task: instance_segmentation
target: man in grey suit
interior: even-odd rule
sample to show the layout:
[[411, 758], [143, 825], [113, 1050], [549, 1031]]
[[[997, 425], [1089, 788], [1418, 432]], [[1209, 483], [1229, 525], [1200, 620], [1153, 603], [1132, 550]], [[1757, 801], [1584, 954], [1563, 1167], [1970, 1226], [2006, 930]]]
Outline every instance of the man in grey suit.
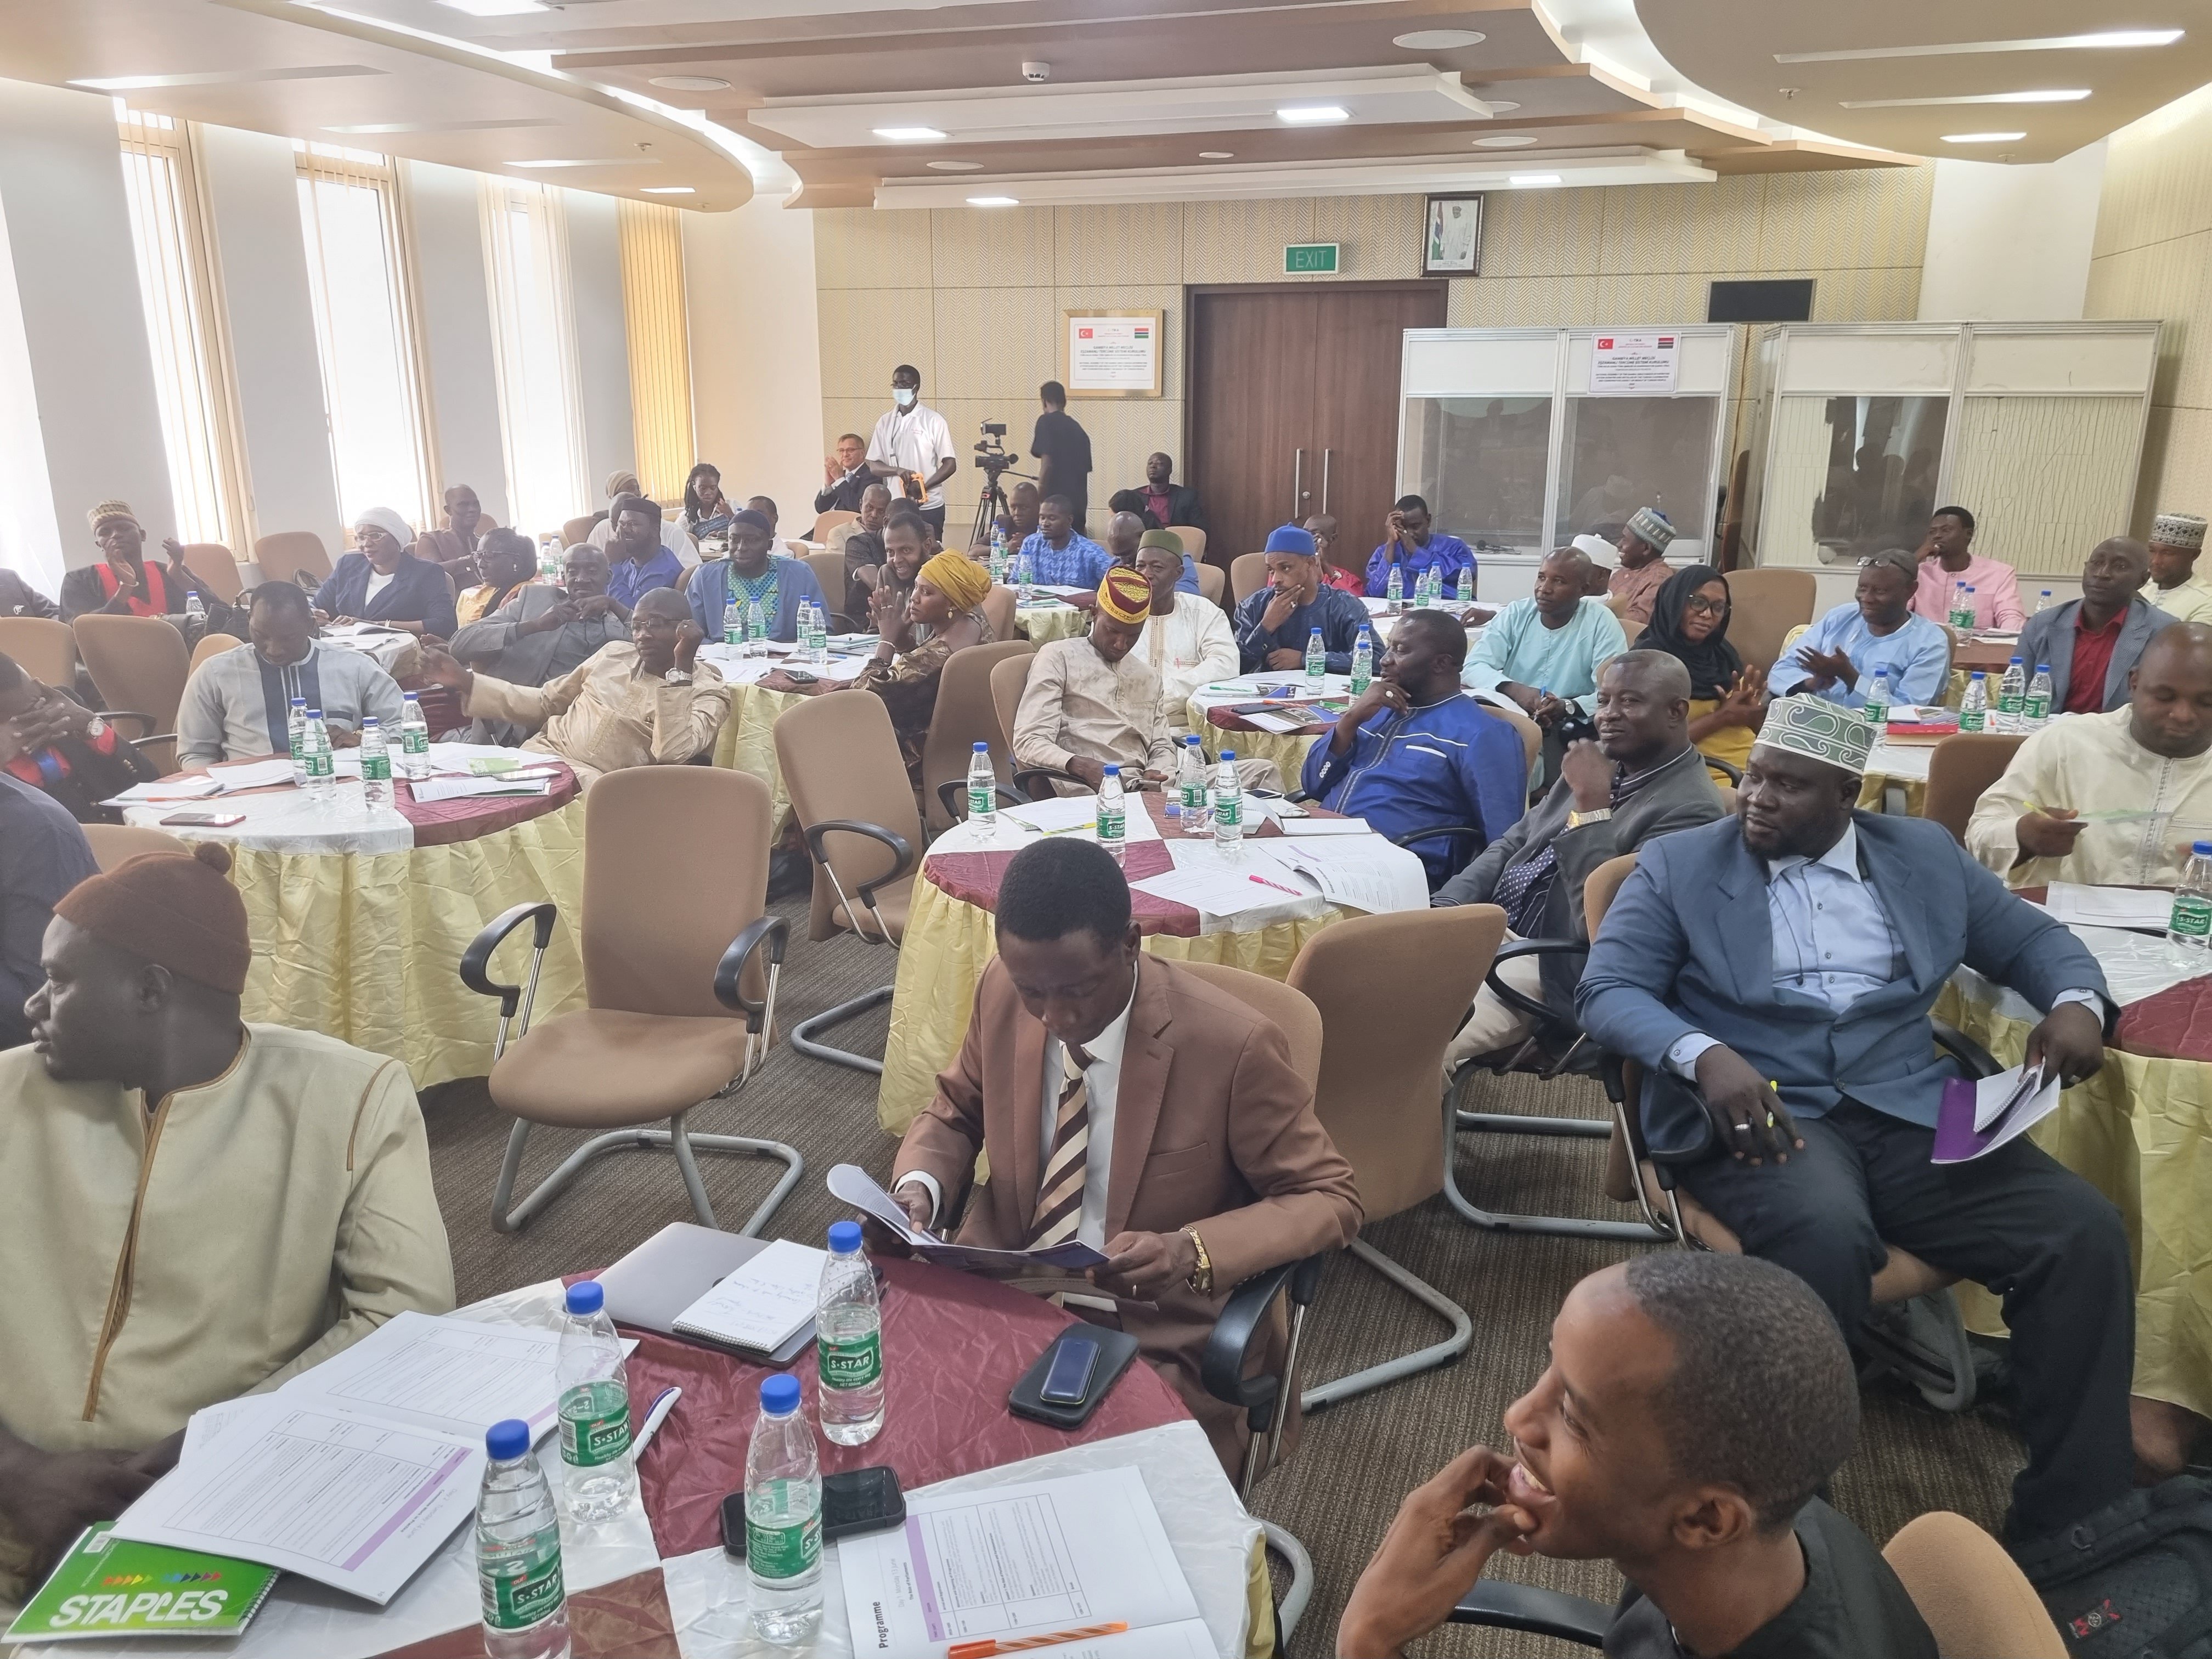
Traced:
[[2026, 1057], [2072, 1084], [2098, 1070], [2111, 1006], [2098, 963], [2066, 928], [2011, 894], [1935, 823], [1853, 811], [1873, 731], [1851, 711], [1801, 696], [1773, 703], [1745, 772], [1737, 817], [1648, 843], [1593, 944], [1577, 998], [1583, 1024], [1599, 1042], [1652, 1071], [1639, 1106], [1653, 1146], [1680, 1149], [1718, 1135], [1712, 1156], [1682, 1170], [1683, 1185], [1754, 1254], [1787, 1267], [1813, 1285], [1849, 1338], [1858, 1331], [1888, 1244], [1986, 1285], [2003, 1298], [2027, 1468], [2015, 1481], [2007, 1532], [2016, 1541], [2049, 1534], [2130, 1490], [2133, 1285], [2127, 1239], [2112, 1205], [2023, 1136], [1970, 1163], [1931, 1164], [1934, 1125], [1949, 1066], [1932, 1043], [1928, 1009], [1962, 961], [2048, 1012], [2027, 1036]]
[[2089, 555], [2081, 578], [2082, 598], [2031, 616], [2020, 635], [2018, 652], [2031, 678], [2039, 665], [2047, 665], [2052, 678], [2050, 714], [2107, 712], [2129, 702], [2129, 678], [2154, 635], [2177, 619], [2142, 597], [2150, 571], [2148, 550], [2143, 544], [2127, 538], [2111, 538], [2099, 544]]
[[[514, 685], [540, 686], [561, 678], [608, 644], [629, 640], [629, 628], [605, 598], [611, 568], [605, 550], [584, 543], [568, 550], [563, 589], [526, 583], [501, 609], [459, 629], [450, 644], [450, 653], [461, 662]], [[469, 730], [470, 741], [519, 744], [529, 733], [528, 729], [478, 716]]]
[[[1565, 754], [1560, 780], [1540, 801], [1432, 896], [1432, 907], [1495, 902], [1507, 910], [1509, 941], [1528, 938], [1585, 942], [1583, 890], [1591, 871], [1655, 836], [1713, 822], [1725, 815], [1724, 801], [1688, 736], [1689, 676], [1680, 659], [1663, 652], [1639, 649], [1613, 658], [1599, 678], [1595, 720], [1599, 740], [1577, 742]], [[1447, 1081], [1470, 1060], [1519, 1044], [1529, 1036], [1533, 1022], [1485, 985], [1445, 1055]], [[1505, 983], [1571, 1018], [1580, 957], [1565, 952], [1513, 957], [1499, 969]]]

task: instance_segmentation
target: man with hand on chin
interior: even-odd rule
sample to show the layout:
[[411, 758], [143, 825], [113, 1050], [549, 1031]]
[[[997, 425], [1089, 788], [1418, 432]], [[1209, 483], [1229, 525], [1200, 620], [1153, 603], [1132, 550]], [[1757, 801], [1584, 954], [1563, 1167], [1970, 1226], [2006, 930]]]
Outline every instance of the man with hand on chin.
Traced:
[[[906, 1130], [890, 1188], [917, 1229], [951, 1229], [961, 1244], [1024, 1250], [1079, 1240], [1108, 1258], [1091, 1276], [1102, 1296], [1068, 1295], [1067, 1308], [1091, 1322], [1127, 1330], [1197, 1418], [1228, 1470], [1242, 1463], [1246, 1413], [1210, 1395], [1200, 1381], [1200, 1354], [1231, 1291], [1255, 1272], [1349, 1243], [1363, 1219], [1351, 1169], [1315, 1115], [1310, 1088], [1291, 1066], [1284, 1034], [1248, 1006], [1171, 962], [1144, 953], [1122, 871], [1095, 842], [1050, 837], [1016, 854], [999, 888], [996, 955], [983, 971], [961, 1053], [939, 1079], [935, 1097]], [[993, 1178], [974, 1186], [977, 1152], [988, 1153]], [[870, 1223], [879, 1248], [889, 1235]]]
[[1504, 1414], [1517, 1457], [1475, 1445], [1407, 1498], [1351, 1597], [1337, 1632], [1339, 1659], [1398, 1659], [1406, 1644], [1442, 1625], [1500, 1549], [1563, 1559], [1611, 1559], [1629, 1584], [1609, 1620], [1591, 1603], [1608, 1659], [1936, 1659], [1937, 1644], [1903, 1586], [1867, 1537], [1814, 1494], [1852, 1449], [1859, 1396], [1849, 1352], [1820, 1304], [1795, 1277], [1749, 1257], [1664, 1251], [1601, 1270], [1571, 1289], [1554, 1322], [1548, 1369]]
[[2131, 1474], [2129, 1390], [2134, 1356], [2134, 1281], [2126, 1234], [2111, 1203], [2024, 1136], [1963, 1164], [1930, 1162], [1939, 1103], [1956, 1066], [1935, 1045], [1928, 1011], [1962, 962], [2048, 1012], [2027, 1036], [2025, 1060], [2071, 1085], [2099, 1070], [2112, 1005], [2098, 962], [2063, 925], [2011, 894], [1937, 823], [1854, 810], [1874, 732], [1855, 712], [1802, 695], [1771, 706], [1739, 789], [1738, 817], [1647, 842], [1592, 944], [1576, 999], [1579, 1021], [1595, 1042], [1647, 1068], [1640, 1111], [1651, 1146], [1711, 1154], [1680, 1169], [1680, 1183], [1753, 1254], [1805, 1278], [1850, 1335], [1867, 1316], [1872, 1278], [1893, 1245], [2002, 1297], [2027, 1468], [2015, 1481], [2006, 1534], [2017, 1542], [2045, 1536], [2127, 1493]]
[[1323, 583], [1318, 548], [1312, 533], [1297, 526], [1285, 525], [1270, 532], [1264, 552], [1267, 584], [1236, 605], [1233, 622], [1243, 672], [1303, 669], [1311, 629], [1321, 629], [1329, 673], [1348, 673], [1358, 630], [1369, 623], [1365, 607], [1357, 597]]

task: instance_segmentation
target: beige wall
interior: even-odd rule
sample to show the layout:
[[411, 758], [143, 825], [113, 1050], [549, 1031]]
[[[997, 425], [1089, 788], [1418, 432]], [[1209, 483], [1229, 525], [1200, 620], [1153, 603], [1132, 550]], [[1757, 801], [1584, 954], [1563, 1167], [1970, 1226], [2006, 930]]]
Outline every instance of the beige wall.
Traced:
[[[1140, 481], [1143, 457], [1156, 448], [1180, 453], [1183, 416], [1184, 284], [1314, 280], [1282, 276], [1282, 246], [1288, 242], [1338, 241], [1342, 281], [1417, 277], [1424, 198], [1392, 196], [1065, 209], [816, 211], [814, 218], [824, 443], [848, 428], [865, 434], [886, 408], [891, 368], [911, 361], [924, 374], [924, 399], [944, 412], [965, 455], [983, 418], [1004, 418], [1025, 451], [1040, 381], [1057, 375], [1060, 313], [1066, 308], [1158, 307], [1166, 313], [1164, 398], [1157, 401], [1076, 400], [1071, 407], [1094, 441], [1093, 503]], [[1815, 320], [1900, 319], [1916, 316], [1932, 175], [1927, 168], [1733, 178], [1711, 184], [1491, 192], [1481, 278], [1452, 283], [1448, 321], [1461, 326], [1698, 321], [1705, 316], [1706, 283], [1715, 276], [1815, 276]], [[973, 513], [980, 473], [966, 465], [949, 489], [950, 523], [963, 525]]]
[[2123, 129], [2111, 137], [2084, 314], [2093, 318], [2161, 318], [2165, 322], [2134, 525], [2140, 535], [2160, 507], [2197, 513], [2212, 512], [2212, 87], [2205, 88]]

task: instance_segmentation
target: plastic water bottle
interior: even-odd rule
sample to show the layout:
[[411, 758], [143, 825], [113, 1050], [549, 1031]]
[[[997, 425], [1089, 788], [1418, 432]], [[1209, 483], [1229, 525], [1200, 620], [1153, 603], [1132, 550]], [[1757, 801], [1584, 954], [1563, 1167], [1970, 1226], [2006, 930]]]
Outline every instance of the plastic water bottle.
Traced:
[[289, 750], [295, 785], [303, 788], [308, 784], [308, 775], [305, 757], [304, 743], [307, 706], [304, 698], [295, 697], [290, 700], [288, 720]]
[[421, 709], [417, 693], [407, 692], [404, 696], [401, 725], [402, 774], [411, 782], [428, 779], [430, 772], [428, 753], [429, 737], [427, 720]]
[[2040, 591], [2035, 614], [2040, 614], [2052, 607], [2053, 602], [2053, 592], [2048, 588]]
[[1109, 763], [1103, 767], [1096, 812], [1096, 832], [1097, 842], [1120, 864], [1125, 860], [1127, 843], [1127, 807], [1125, 793], [1119, 764]]
[[826, 610], [823, 605], [809, 600], [806, 607], [808, 627], [807, 644], [809, 662], [815, 666], [825, 666], [829, 659]]
[[1462, 602], [1461, 586], [1462, 581], [1461, 574], [1455, 569], [1451, 574], [1441, 597], [1443, 603], [1455, 606]]
[[1989, 702], [1985, 673], [1975, 670], [1972, 674], [1962, 699], [1959, 717], [1959, 730], [1962, 734], [1984, 732], [1988, 726]]
[[1017, 605], [1020, 608], [1030, 608], [1035, 602], [1033, 556], [1025, 550], [1019, 556], [1018, 576], [1018, 587]]
[[2028, 686], [2023, 705], [2023, 729], [2030, 732], [2040, 730], [2048, 723], [2053, 686], [2048, 664], [2039, 664]]
[[828, 1228], [829, 1261], [824, 1265], [818, 1290], [817, 1326], [821, 1429], [826, 1438], [842, 1446], [863, 1444], [879, 1433], [885, 1419], [885, 1392], [878, 1295], [872, 1270], [863, 1249], [860, 1224], [848, 1220], [834, 1223]]
[[1003, 585], [1008, 561], [1008, 541], [1005, 527], [994, 521], [990, 537], [990, 571], [994, 583]]
[[1867, 720], [1877, 728], [1876, 736], [1879, 741], [1886, 726], [1893, 694], [1887, 672], [1876, 672], [1866, 697], [1863, 711]]
[[1965, 621], [1962, 626], [1970, 630], [1978, 627], [1977, 590], [1972, 585], [1967, 585], [1964, 590], [1962, 612]]
[[2024, 719], [2027, 689], [2027, 677], [2021, 656], [2014, 655], [2011, 659], [2000, 683], [1996, 727], [1999, 732], [2018, 732], [2025, 730]]
[[1441, 597], [1441, 571], [1433, 563], [1423, 574], [1420, 580], [1420, 598], [1419, 608], [1426, 609], [1435, 608]]
[[1970, 596], [1971, 589], [1962, 581], [1954, 583], [1949, 611], [1949, 622], [1955, 629], [1970, 630], [1974, 621]]
[[540, 578], [550, 585], [558, 585], [563, 576], [562, 539], [556, 535], [550, 533], [541, 537], [539, 544], [538, 572]]
[[787, 1373], [769, 1376], [760, 1385], [760, 1410], [748, 1449], [744, 1480], [747, 1560], [752, 1627], [759, 1639], [779, 1647], [796, 1647], [811, 1638], [821, 1620], [821, 1479], [813, 1437], [801, 1412], [799, 1381]]
[[371, 811], [391, 807], [392, 801], [392, 765], [386, 741], [379, 720], [374, 716], [364, 716], [362, 723], [360, 750], [364, 807]]
[[335, 760], [322, 710], [310, 708], [307, 712], [301, 752], [307, 770], [307, 788], [311, 797], [317, 804], [328, 805], [335, 795]]
[[206, 609], [201, 595], [197, 589], [191, 589], [186, 592], [184, 614], [189, 623], [198, 624], [198, 629], [188, 631], [204, 633], [207, 618]]
[[1322, 634], [1318, 627], [1310, 629], [1304, 657], [1304, 673], [1310, 685], [1318, 686], [1327, 677], [1327, 655]]
[[572, 1520], [586, 1524], [609, 1520], [624, 1512], [636, 1498], [630, 1410], [624, 1355], [611, 1322], [605, 1311], [603, 1289], [596, 1280], [581, 1280], [569, 1287], [556, 1364], [559, 1388], [559, 1432], [566, 1504]]
[[520, 1419], [507, 1419], [493, 1425], [485, 1436], [488, 1457], [476, 1518], [476, 1549], [487, 1659], [567, 1659], [570, 1647], [558, 1516], [546, 1478], [531, 1449], [531, 1427]]
[[1355, 697], [1361, 696], [1368, 690], [1373, 677], [1373, 645], [1370, 628], [1363, 624], [1357, 637], [1352, 655], [1350, 681], [1351, 694]]
[[1178, 764], [1181, 828], [1185, 836], [1200, 836], [1211, 832], [1211, 816], [1206, 769], [1200, 738], [1194, 733], [1185, 738]]
[[726, 603], [724, 618], [724, 643], [727, 646], [740, 647], [744, 643], [745, 623], [742, 602], [733, 596]]
[[2212, 842], [2197, 840], [2192, 846], [2192, 854], [2174, 893], [2167, 936], [2170, 944], [2198, 951], [2212, 951]]
[[1212, 790], [1212, 817], [1216, 850], [1230, 859], [1242, 858], [1242, 793], [1234, 750], [1222, 750]]
[[996, 776], [986, 742], [974, 743], [966, 778], [968, 823], [988, 834], [996, 831]]
[[1386, 610], [1389, 614], [1399, 614], [1404, 610], [1404, 586], [1401, 564], [1395, 562], [1390, 564], [1386, 582]]

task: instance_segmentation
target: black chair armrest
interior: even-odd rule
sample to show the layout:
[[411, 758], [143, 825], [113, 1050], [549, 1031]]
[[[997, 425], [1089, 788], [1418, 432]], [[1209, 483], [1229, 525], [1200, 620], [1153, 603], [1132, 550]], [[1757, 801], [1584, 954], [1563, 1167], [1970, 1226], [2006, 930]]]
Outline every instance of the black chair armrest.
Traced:
[[1254, 1344], [1264, 1328], [1267, 1312], [1276, 1297], [1287, 1288], [1294, 1304], [1310, 1305], [1317, 1291], [1321, 1272], [1328, 1253], [1322, 1253], [1268, 1268], [1243, 1281], [1230, 1295], [1201, 1352], [1201, 1382], [1212, 1396], [1249, 1411], [1263, 1408], [1270, 1417], [1280, 1380], [1272, 1376], [1247, 1377], [1244, 1374]]
[[1589, 946], [1584, 942], [1553, 939], [1525, 939], [1510, 942], [1500, 948], [1486, 978], [1486, 986], [1502, 1001], [1528, 1018], [1554, 1025], [1562, 1023], [1559, 1012], [1504, 981], [1498, 974], [1500, 965], [1511, 959], [1553, 955], [1586, 955]]
[[768, 1001], [745, 998], [741, 988], [742, 977], [750, 958], [766, 943], [771, 968], [781, 967], [788, 938], [788, 923], [784, 918], [765, 915], [748, 925], [726, 951], [717, 967], [714, 985], [714, 996], [726, 1007], [744, 1016], [748, 1031], [757, 1036], [763, 1030]]
[[891, 851], [896, 862], [890, 871], [859, 885], [860, 902], [872, 904], [875, 890], [898, 879], [913, 866], [915, 855], [911, 844], [903, 836], [883, 826], [865, 821], [836, 819], [805, 826], [805, 835], [815, 861], [828, 868], [830, 861], [824, 850], [824, 838], [831, 833], [844, 832], [864, 836], [878, 842]]
[[1729, 778], [1733, 786], [1741, 787], [1743, 778], [1742, 769], [1733, 763], [1710, 755], [1702, 756], [1705, 767], [1721, 772]]
[[[965, 779], [952, 779], [941, 781], [938, 787], [939, 797], [946, 814], [957, 823], [963, 820], [966, 815], [966, 792], [968, 786]], [[1025, 803], [1027, 798], [1018, 793], [1006, 785], [994, 782], [994, 787], [999, 804], [1018, 805]]]
[[1446, 1618], [1449, 1624], [1480, 1626], [1544, 1636], [1592, 1648], [1601, 1648], [1613, 1619], [1614, 1608], [1595, 1601], [1532, 1586], [1501, 1581], [1479, 1580]]
[[[1093, 788], [1087, 781], [1064, 769], [1047, 767], [1017, 768], [1013, 781], [1013, 787], [1018, 793], [1018, 805], [1024, 801], [1041, 800], [1051, 798], [1050, 784], [1058, 781], [1069, 782], [1087, 792]], [[1036, 787], [1041, 785], [1046, 786], [1041, 794]]]
[[826, 612], [826, 623], [830, 625], [830, 631], [843, 634], [850, 634], [859, 631], [853, 619], [842, 611], [831, 610]]
[[524, 990], [520, 986], [502, 985], [489, 978], [490, 957], [506, 938], [526, 921], [535, 921], [533, 948], [541, 952], [549, 947], [557, 914], [557, 905], [550, 900], [516, 905], [487, 924], [465, 951], [459, 964], [459, 977], [471, 990], [500, 1000], [502, 1019], [514, 1016]]
[[1958, 1060], [1966, 1078], [1978, 1079], [1996, 1076], [2003, 1069], [1984, 1048], [1954, 1027], [1940, 1020], [1931, 1020], [1932, 1035], [1936, 1044]]
[[158, 720], [149, 714], [134, 710], [118, 710], [102, 709], [96, 712], [94, 717], [112, 723], [118, 720], [132, 720], [140, 724], [141, 736], [129, 740], [135, 744], [147, 741], [158, 729]]
[[1413, 830], [1391, 838], [1393, 845], [1407, 849], [1422, 842], [1447, 838], [1455, 842], [1471, 837], [1474, 843], [1470, 857], [1480, 854], [1487, 844], [1488, 833], [1482, 826], [1464, 824], [1440, 824]]

